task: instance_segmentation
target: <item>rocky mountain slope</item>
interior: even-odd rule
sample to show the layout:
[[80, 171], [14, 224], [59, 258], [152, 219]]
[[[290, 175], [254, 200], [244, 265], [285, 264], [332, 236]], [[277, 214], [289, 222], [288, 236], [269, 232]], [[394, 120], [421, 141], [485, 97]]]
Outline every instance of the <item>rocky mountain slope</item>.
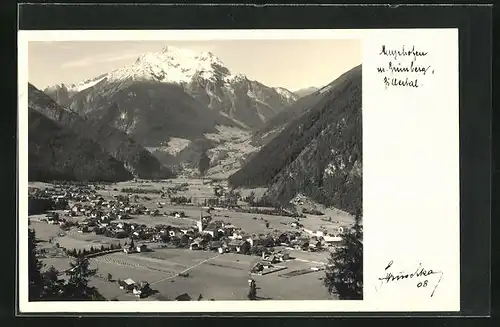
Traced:
[[[204, 133], [213, 133], [215, 124], [239, 127], [243, 129], [257, 129], [285, 107], [296, 101], [297, 95], [281, 87], [270, 87], [256, 81], [249, 80], [245, 75], [233, 72], [218, 58], [210, 52], [199, 52], [171, 47], [164, 47], [161, 51], [143, 54], [132, 64], [73, 86], [53, 86], [47, 88], [48, 92], [61, 103], [69, 103], [69, 107], [80, 115], [89, 115], [109, 119], [108, 123], [130, 134], [140, 142], [149, 146], [159, 146], [161, 142], [167, 142], [169, 137], [187, 138], [192, 140]], [[117, 107], [111, 114], [106, 110], [111, 106]], [[143, 127], [155, 122], [151, 128]]]
[[57, 103], [63, 106], [69, 106], [71, 103], [71, 99], [75, 94], [100, 82], [106, 75], [101, 75], [84, 81], [77, 84], [66, 84], [62, 83], [46, 87], [43, 92], [48, 95]]
[[125, 133], [107, 124], [100, 120], [85, 118], [55, 103], [50, 97], [29, 83], [28, 88], [28, 100], [30, 108], [37, 111], [60, 126], [70, 130], [77, 135], [91, 140], [98, 144], [106, 152], [117, 160], [123, 163], [126, 169], [135, 176], [142, 178], [168, 178], [173, 176], [173, 173], [159, 162], [153, 155], [139, 144], [133, 140]]
[[29, 106], [28, 119], [28, 177], [30, 181], [70, 180], [91, 181], [121, 181], [128, 180], [134, 177], [125, 169], [123, 164], [102, 150], [96, 142], [75, 133], [71, 130], [56, 123], [33, 108]]
[[220, 124], [238, 125], [235, 122], [208, 109], [183, 91], [179, 85], [147, 81], [138, 83], [128, 80], [119, 84], [107, 83], [87, 89], [75, 95], [70, 108], [82, 116], [98, 120], [128, 134], [132, 138], [141, 144], [148, 147], [164, 145], [171, 137], [184, 138], [192, 140], [203, 137], [203, 133], [216, 132], [215, 125]]
[[306, 96], [315, 92], [319, 90], [319, 88], [315, 87], [308, 87], [306, 88], [300, 89], [293, 92], [299, 98]]
[[300, 193], [310, 197], [320, 203], [340, 209], [350, 213], [355, 213], [361, 209], [362, 185], [362, 144], [361, 113], [362, 105], [361, 82], [361, 66], [357, 66], [317, 92], [321, 95], [310, 101], [310, 107], [305, 106], [295, 112], [300, 116], [288, 124], [284, 124], [283, 130], [279, 133], [257, 153], [250, 158], [243, 167], [229, 178], [229, 182], [232, 187], [269, 187], [264, 198], [274, 202], [286, 203]]

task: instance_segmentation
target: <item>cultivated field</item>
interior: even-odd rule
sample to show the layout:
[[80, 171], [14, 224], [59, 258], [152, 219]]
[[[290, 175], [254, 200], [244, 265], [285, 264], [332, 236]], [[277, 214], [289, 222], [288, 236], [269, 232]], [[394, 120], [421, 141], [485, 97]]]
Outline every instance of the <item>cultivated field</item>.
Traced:
[[[201, 294], [204, 300], [246, 300], [248, 291], [248, 278], [255, 279], [259, 288], [258, 296], [263, 299], [277, 299], [311, 300], [332, 299], [319, 279], [325, 274], [321, 271], [313, 271], [309, 268], [318, 264], [297, 260], [292, 260], [278, 265], [287, 266], [285, 270], [261, 276], [250, 274], [250, 270], [258, 257], [234, 254], [220, 254], [213, 252], [193, 251], [181, 249], [159, 249], [154, 252], [139, 254], [129, 254], [115, 253], [91, 259], [92, 266], [98, 268], [101, 278], [97, 277], [94, 281], [104, 296], [108, 298], [116, 297], [120, 300], [130, 300], [134, 298], [119, 289], [116, 283], [106, 281], [104, 277], [109, 273], [116, 279], [132, 278], [135, 282], [148, 281], [153, 289], [159, 291], [149, 300], [160, 298], [173, 300], [178, 296], [187, 292], [194, 300]], [[288, 277], [284, 274], [304, 270], [308, 273]], [[178, 276], [181, 273], [189, 273], [187, 277]]]

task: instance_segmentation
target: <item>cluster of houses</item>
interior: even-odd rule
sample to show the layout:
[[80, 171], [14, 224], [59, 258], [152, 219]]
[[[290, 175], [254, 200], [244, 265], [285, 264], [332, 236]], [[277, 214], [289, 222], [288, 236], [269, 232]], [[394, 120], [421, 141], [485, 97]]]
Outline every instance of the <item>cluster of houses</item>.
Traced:
[[142, 282], [137, 283], [133, 280], [130, 278], [128, 278], [124, 280], [118, 280], [117, 282], [120, 288], [135, 295], [135, 296], [143, 298], [148, 296], [152, 294], [154, 292], [151, 288], [149, 283], [144, 281]]
[[43, 220], [47, 222], [49, 224], [54, 224], [63, 225], [69, 222], [67, 220], [66, 218], [60, 216], [59, 213], [55, 212], [49, 212], [45, 217]]
[[108, 201], [101, 197], [93, 199], [86, 203], [76, 203], [69, 209], [64, 212], [71, 216], [85, 216], [90, 218], [99, 220], [104, 223], [114, 220], [129, 219], [131, 215], [148, 215], [159, 214], [159, 210], [151, 210], [140, 204], [131, 204], [127, 201], [112, 200]]
[[[245, 233], [243, 230], [225, 222], [212, 220], [210, 216], [205, 216], [201, 215], [200, 219], [197, 223], [197, 231], [191, 230], [190, 244], [189, 246], [191, 250], [198, 250], [202, 249], [211, 250], [216, 250], [220, 253], [231, 252], [247, 254], [252, 253], [263, 255], [268, 253], [266, 249], [279, 246], [297, 250], [310, 251], [316, 251], [337, 245], [343, 240], [340, 236], [329, 234], [325, 231], [310, 231], [301, 227], [296, 223], [297, 231], [291, 232], [284, 232], [277, 230], [267, 234], [260, 234], [258, 235]], [[281, 254], [277, 253], [275, 258], [283, 258]]]
[[96, 196], [96, 191], [100, 189], [99, 185], [87, 184], [77, 184], [63, 183], [61, 184], [57, 184], [52, 187], [48, 188], [38, 189], [40, 188], [29, 188], [29, 196], [41, 198], [49, 198], [54, 200], [77, 201], [85, 201]]
[[[113, 215], [108, 214], [100, 216], [90, 212], [89, 216], [75, 224], [80, 232], [101, 234], [110, 237], [121, 239], [125, 238], [145, 242], [167, 243], [180, 247], [196, 250], [216, 251], [220, 253], [228, 253], [228, 252], [245, 254], [272, 255], [267, 249], [275, 247], [283, 247], [291, 249], [306, 251], [319, 251], [338, 244], [343, 238], [329, 234], [324, 231], [317, 231], [307, 230], [297, 223], [293, 223], [297, 227], [296, 231], [283, 232], [276, 230], [266, 234], [249, 234], [231, 224], [218, 220], [212, 220], [211, 216], [205, 216], [201, 214], [196, 226], [183, 228], [164, 224], [159, 224], [153, 227], [124, 220], [122, 213], [117, 213], [122, 219], [110, 220]], [[57, 223], [63, 225], [68, 223], [65, 219], [60, 217], [58, 213], [49, 213], [46, 218], [49, 223]], [[146, 248], [133, 247], [124, 249], [126, 253], [137, 252], [144, 252]], [[180, 218], [184, 213], [174, 212], [170, 214]], [[282, 257], [279, 253], [275, 253], [277, 260]], [[107, 216], [106, 220], [101, 219]], [[339, 233], [343, 231], [339, 228]]]
[[[266, 234], [249, 234], [229, 223], [212, 219], [209, 207], [207, 216], [202, 210], [200, 217], [195, 226], [184, 228], [160, 224], [153, 227], [127, 221], [134, 215], [148, 215], [152, 216], [167, 215], [178, 218], [186, 217], [183, 212], [160, 213], [159, 208], [163, 208], [164, 203], [158, 202], [156, 209], [150, 209], [138, 203], [131, 203], [135, 195], [116, 195], [112, 200], [106, 200], [96, 192], [97, 187], [90, 185], [69, 185], [59, 185], [54, 188], [35, 191], [40, 196], [70, 201], [65, 210], [65, 214], [71, 217], [83, 217], [78, 222], [70, 221], [62, 217], [57, 213], [49, 213], [46, 217], [48, 224], [59, 224], [69, 228], [76, 226], [81, 233], [94, 233], [120, 239], [127, 238], [144, 242], [154, 242], [168, 244], [193, 250], [200, 250], [217, 251], [221, 253], [229, 252], [246, 254], [269, 255], [272, 262], [284, 257], [281, 253], [270, 253], [267, 249], [278, 247], [307, 251], [319, 251], [338, 244], [343, 239], [339, 236], [322, 231], [307, 230], [298, 221], [290, 224], [296, 230], [286, 232], [274, 230]], [[124, 248], [127, 253], [134, 252], [143, 252], [147, 248], [133, 247]], [[340, 228], [337, 235], [343, 232]]]

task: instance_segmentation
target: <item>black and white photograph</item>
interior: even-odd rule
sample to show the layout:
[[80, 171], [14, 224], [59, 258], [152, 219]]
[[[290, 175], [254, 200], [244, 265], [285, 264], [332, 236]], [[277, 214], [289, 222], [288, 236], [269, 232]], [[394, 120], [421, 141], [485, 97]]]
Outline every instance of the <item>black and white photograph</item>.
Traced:
[[491, 153], [491, 6], [459, 5], [379, 5], [109, 4], [43, 4], [18, 4], [17, 19], [17, 129], [12, 139], [6, 110], [4, 134], [16, 142], [16, 191], [5, 201], [16, 205], [14, 312], [18, 317], [70, 317], [228, 317], [331, 318], [399, 316], [480, 316], [489, 312]]
[[362, 39], [340, 38], [168, 40], [30, 40], [27, 44], [27, 148], [28, 216], [18, 217], [28, 221], [27, 276], [29, 302], [58, 301], [212, 301], [363, 300], [363, 198]]

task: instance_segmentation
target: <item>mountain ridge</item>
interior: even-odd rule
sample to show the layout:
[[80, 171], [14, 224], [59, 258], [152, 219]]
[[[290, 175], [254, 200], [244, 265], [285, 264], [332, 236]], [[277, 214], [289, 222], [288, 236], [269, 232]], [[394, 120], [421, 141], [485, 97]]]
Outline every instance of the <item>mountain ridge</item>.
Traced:
[[[337, 85], [345, 81], [351, 74], [352, 69], [341, 75], [330, 83], [310, 94], [300, 98], [292, 104], [286, 107], [279, 113], [273, 117], [262, 127], [258, 130], [254, 132], [253, 139], [253, 144], [258, 145], [262, 145], [267, 143], [287, 126], [317, 104], [325, 99], [325, 94], [330, 94], [331, 90]], [[357, 69], [355, 66], [353, 69]]]
[[39, 112], [49, 119], [79, 135], [94, 141], [106, 152], [119, 161], [124, 163], [125, 167], [135, 176], [142, 178], [167, 178], [173, 176], [172, 172], [167, 168], [160, 164], [160, 162], [138, 143], [129, 138], [127, 134], [123, 133], [112, 127], [99, 121], [79, 116], [78, 114], [59, 105], [47, 95], [32, 85], [28, 83], [28, 102], [30, 107]]
[[28, 107], [28, 180], [35, 181], [68, 180], [91, 181], [125, 181], [134, 178], [123, 164], [102, 150], [97, 143], [87, 138], [78, 135], [69, 129], [58, 124], [32, 107]]
[[[249, 79], [243, 73], [234, 73], [216, 56], [210, 52], [200, 52], [168, 46], [157, 52], [150, 52], [139, 55], [133, 63], [103, 74], [72, 86], [49, 86], [45, 88], [46, 92], [59, 103], [70, 107], [81, 115], [96, 107], [100, 107], [98, 98], [105, 99], [108, 106], [113, 102], [121, 102], [113, 95], [113, 90], [117, 92], [126, 85], [147, 83], [178, 84], [185, 92], [210, 110], [217, 111], [221, 114], [252, 129], [257, 129], [286, 106], [296, 101], [297, 97], [293, 92], [281, 87], [271, 87]], [[91, 95], [89, 99], [81, 100], [84, 96], [79, 94]]]
[[323, 89], [323, 96], [315, 101], [295, 119], [287, 125], [256, 154], [252, 156], [240, 170], [229, 177], [229, 182], [232, 187], [258, 187], [267, 186], [268, 190], [264, 196], [268, 201], [285, 203], [293, 198], [299, 193], [304, 193], [320, 203], [353, 213], [361, 209], [362, 150], [361, 141], [361, 66], [357, 66], [338, 78]]

